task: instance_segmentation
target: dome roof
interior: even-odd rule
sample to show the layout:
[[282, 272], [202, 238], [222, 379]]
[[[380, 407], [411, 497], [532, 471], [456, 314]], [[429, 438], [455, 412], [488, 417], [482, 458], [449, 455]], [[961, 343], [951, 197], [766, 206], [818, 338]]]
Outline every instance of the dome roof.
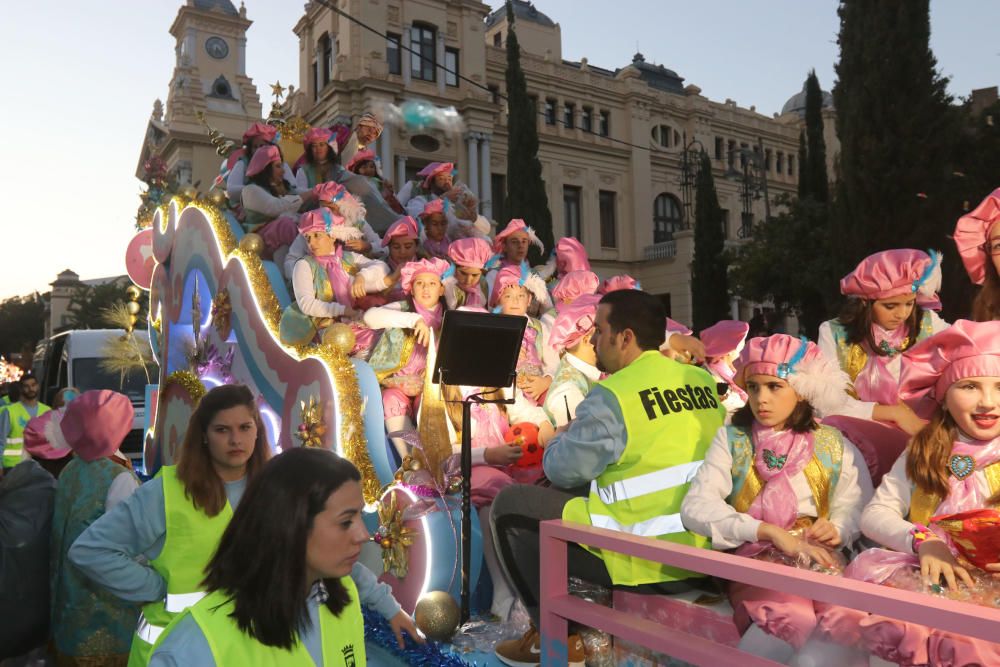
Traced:
[[[684, 94], [683, 78], [674, 71], [661, 65], [656, 65], [647, 63], [642, 53], [635, 53], [631, 64], [640, 74], [640, 78], [653, 88], [676, 94]], [[624, 69], [620, 68], [616, 73]]]
[[193, 0], [193, 5], [198, 9], [209, 11], [218, 10], [225, 14], [234, 16], [238, 16], [239, 12], [230, 0]]
[[[802, 90], [788, 99], [782, 108], [781, 115], [791, 113], [795, 113], [801, 117], [805, 117], [806, 99], [806, 92], [807, 84], [804, 82]], [[833, 109], [833, 98], [831, 93], [826, 91], [821, 90], [822, 98], [822, 103], [821, 108], [826, 109]]]
[[[527, 0], [513, 0], [513, 5], [515, 21], [522, 20], [539, 24], [546, 27], [555, 27], [556, 23], [550, 19], [547, 15], [537, 10], [533, 4]], [[487, 28], [491, 27], [501, 21], [506, 19], [506, 5], [502, 5], [486, 18], [486, 24]]]

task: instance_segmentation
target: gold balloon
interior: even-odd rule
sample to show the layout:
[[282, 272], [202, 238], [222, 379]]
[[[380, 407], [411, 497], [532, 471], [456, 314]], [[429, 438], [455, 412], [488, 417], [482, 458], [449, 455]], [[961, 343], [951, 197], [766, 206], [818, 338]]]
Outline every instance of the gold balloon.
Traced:
[[332, 345], [346, 355], [350, 354], [356, 343], [356, 337], [354, 332], [349, 325], [342, 323], [334, 323], [325, 330], [322, 339], [324, 343]]
[[435, 591], [426, 594], [419, 599], [414, 610], [414, 620], [417, 627], [429, 638], [438, 641], [447, 641], [452, 637], [460, 622], [460, 610], [456, 601], [449, 593], [442, 591]]
[[140, 304], [135, 301], [131, 301], [126, 304], [127, 311], [132, 315], [136, 315], [140, 312], [141, 308]]
[[239, 243], [239, 247], [246, 252], [255, 255], [260, 256], [265, 248], [265, 245], [262, 237], [255, 233], [248, 233], [243, 236]]
[[180, 194], [190, 199], [196, 199], [198, 194], [197, 189], [190, 185], [184, 187], [180, 190]]
[[207, 198], [214, 205], [220, 207], [224, 207], [227, 201], [227, 197], [226, 193], [220, 190], [214, 190], [210, 192]]
[[141, 291], [140, 288], [134, 285], [130, 285], [130, 286], [126, 288], [125, 293], [129, 300], [133, 301], [137, 301], [141, 295]]

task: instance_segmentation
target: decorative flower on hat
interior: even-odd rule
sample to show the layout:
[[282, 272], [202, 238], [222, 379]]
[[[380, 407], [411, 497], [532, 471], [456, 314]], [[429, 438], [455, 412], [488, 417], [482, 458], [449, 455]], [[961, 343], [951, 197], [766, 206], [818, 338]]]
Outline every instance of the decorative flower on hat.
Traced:
[[300, 402], [300, 409], [301, 422], [295, 436], [306, 447], [323, 448], [325, 447], [323, 438], [327, 431], [326, 425], [323, 416], [323, 406], [315, 396], [311, 396], [308, 402], [304, 401]]

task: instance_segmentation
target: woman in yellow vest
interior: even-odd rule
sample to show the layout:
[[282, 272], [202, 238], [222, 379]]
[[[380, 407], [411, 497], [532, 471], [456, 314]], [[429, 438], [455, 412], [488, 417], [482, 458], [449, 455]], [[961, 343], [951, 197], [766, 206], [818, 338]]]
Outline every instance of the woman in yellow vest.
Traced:
[[[203, 597], [203, 573], [250, 479], [257, 475], [271, 454], [253, 393], [244, 385], [225, 385], [210, 390], [201, 400], [188, 425], [177, 465], [164, 467], [159, 475], [94, 523], [72, 544], [68, 558], [85, 574], [125, 601], [145, 603], [129, 659], [130, 667], [146, 665], [154, 642], [173, 618]], [[136, 560], [143, 555], [148, 565]]]
[[226, 666], [246, 665], [292, 667], [360, 667], [366, 664], [364, 629], [358, 592], [350, 575], [369, 536], [362, 519], [363, 500], [358, 470], [348, 461], [327, 450], [296, 447], [274, 458], [251, 484], [207, 568], [206, 596], [176, 620], [159, 640], [150, 662], [151, 667]]
[[[847, 377], [834, 360], [825, 358], [814, 343], [781, 334], [749, 340], [737, 360], [735, 381], [748, 393], [748, 404], [733, 415], [732, 424], [718, 430], [681, 506], [681, 518], [686, 528], [711, 539], [713, 548], [763, 560], [795, 565], [797, 561], [828, 572], [839, 572], [845, 563], [837, 550], [852, 543], [859, 536], [858, 523], [864, 503], [872, 496], [871, 483], [861, 455], [836, 429], [818, 425], [813, 412], [834, 410], [846, 399]], [[785, 664], [797, 652], [848, 650], [812, 638], [818, 622], [814, 602], [805, 598], [733, 582], [728, 591], [737, 626], [743, 634], [741, 649]]]

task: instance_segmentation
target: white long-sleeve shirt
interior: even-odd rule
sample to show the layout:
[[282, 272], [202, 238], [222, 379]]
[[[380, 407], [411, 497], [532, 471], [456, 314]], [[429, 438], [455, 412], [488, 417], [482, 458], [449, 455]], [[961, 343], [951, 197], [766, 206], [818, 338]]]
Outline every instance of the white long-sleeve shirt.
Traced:
[[273, 219], [286, 214], [296, 214], [304, 202], [299, 195], [291, 194], [276, 197], [260, 186], [255, 184], [249, 184], [242, 189], [242, 201], [244, 209], [256, 212], [268, 218]]
[[421, 314], [414, 312], [405, 312], [403, 308], [410, 308], [406, 301], [398, 301], [378, 307], [370, 308], [364, 314], [364, 324], [372, 329], [388, 329], [392, 328], [409, 329], [415, 328], [422, 319]]
[[[292, 284], [297, 304], [304, 314], [314, 317], [338, 317], [344, 314], [344, 305], [337, 302], [327, 302], [319, 300], [316, 296], [312, 270], [308, 262], [299, 260], [295, 264], [292, 271]], [[367, 293], [375, 293], [384, 290], [384, 278], [389, 272], [388, 266], [383, 262], [376, 260], [371, 260], [345, 250], [345, 255], [350, 254], [355, 256], [355, 264], [360, 267], [357, 276], [362, 278]]]
[[[247, 183], [245, 174], [247, 165], [246, 161], [241, 159], [235, 164], [228, 177], [226, 183], [226, 193], [231, 202], [237, 203], [242, 201], [242, 192]], [[296, 181], [288, 164], [283, 163], [284, 180], [293, 185]]]
[[[847, 401], [842, 409], [836, 414], [862, 419], [873, 420], [872, 412], [877, 403], [848, 397]], [[831, 321], [825, 321], [820, 326], [818, 334], [817, 344], [822, 354], [832, 360], [838, 360], [838, 349], [832, 333]], [[886, 365], [886, 370], [898, 381], [901, 369], [901, 355], [895, 355]], [[937, 333], [947, 328], [949, 324], [941, 319], [935, 312], [930, 311], [932, 333]]]
[[[728, 550], [756, 540], [761, 521], [732, 507], [727, 500], [733, 489], [732, 460], [727, 431], [723, 426], [716, 434], [682, 504], [681, 515], [684, 526], [691, 531], [711, 538], [715, 550]], [[872, 496], [871, 480], [863, 459], [852, 443], [844, 439], [841, 473], [830, 503], [828, 520], [838, 529], [842, 544], [848, 545], [858, 537], [861, 513], [866, 503]], [[804, 473], [800, 472], [789, 478], [797, 500], [797, 512], [799, 516], [817, 517], [817, 509], [811, 488]]]

